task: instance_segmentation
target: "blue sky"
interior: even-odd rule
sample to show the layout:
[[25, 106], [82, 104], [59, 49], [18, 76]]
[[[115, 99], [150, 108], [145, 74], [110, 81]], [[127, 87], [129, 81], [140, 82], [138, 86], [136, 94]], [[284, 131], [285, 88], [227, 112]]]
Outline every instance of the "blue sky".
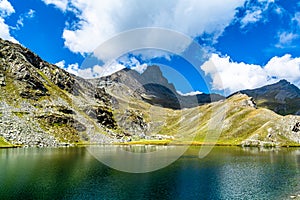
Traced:
[[[86, 77], [96, 76], [102, 72], [111, 73], [126, 66], [142, 71], [149, 65], [154, 64], [160, 65], [164, 74], [175, 86], [177, 90], [186, 93], [193, 91], [206, 92], [210, 91], [228, 94], [242, 89], [258, 87], [276, 82], [281, 79], [286, 79], [299, 87], [300, 83], [300, 3], [296, 0], [191, 0], [165, 0], [161, 1], [117, 0], [104, 0], [100, 1], [88, 0], [26, 0], [26, 2], [18, 0], [0, 0], [0, 37], [20, 43], [33, 51], [49, 62], [57, 65], [73, 73]], [[155, 27], [164, 28], [182, 33], [194, 40], [202, 49], [202, 53], [197, 57], [199, 66], [193, 66], [179, 54], [157, 50], [149, 51], [132, 51], [109, 63], [101, 62], [97, 67], [91, 66], [81, 66], [82, 62], [100, 45], [109, 39], [125, 31], [144, 27]], [[191, 44], [184, 44], [183, 54], [189, 49]]]

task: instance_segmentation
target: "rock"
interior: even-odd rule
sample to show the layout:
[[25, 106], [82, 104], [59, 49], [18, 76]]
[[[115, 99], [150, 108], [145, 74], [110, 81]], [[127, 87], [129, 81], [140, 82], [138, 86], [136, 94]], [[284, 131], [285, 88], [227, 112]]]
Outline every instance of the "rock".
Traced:
[[144, 118], [142, 113], [137, 110], [130, 109], [126, 109], [125, 111], [118, 116], [118, 118], [117, 122], [120, 127], [124, 129], [124, 130], [132, 135], [139, 136], [141, 135], [143, 137], [145, 136], [149, 128], [149, 126], [146, 122]]
[[[111, 108], [112, 97], [103, 89], [98, 88], [88, 81], [75, 76], [56, 66], [48, 63], [44, 61], [34, 53], [18, 44], [14, 44], [8, 41], [0, 39], [0, 82], [1, 90], [0, 113], [0, 134], [15, 144], [44, 147], [49, 146], [58, 146], [64, 139], [67, 143], [76, 142], [80, 140], [87, 141], [92, 138], [97, 142], [111, 143], [115, 139], [103, 136], [94, 130], [106, 132], [108, 128], [116, 129], [117, 127]], [[95, 119], [83, 114], [82, 107], [88, 107], [95, 108]], [[3, 115], [4, 112], [8, 114]]]
[[0, 72], [0, 86], [6, 86], [5, 78], [4, 74], [1, 74]]
[[297, 122], [294, 126], [292, 130], [294, 132], [299, 132], [300, 130], [300, 122]]

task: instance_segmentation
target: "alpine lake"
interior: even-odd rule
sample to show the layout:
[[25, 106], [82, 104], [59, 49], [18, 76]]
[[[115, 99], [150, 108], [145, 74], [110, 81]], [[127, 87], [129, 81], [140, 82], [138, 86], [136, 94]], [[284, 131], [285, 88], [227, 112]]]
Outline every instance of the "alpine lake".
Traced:
[[[0, 199], [283, 199], [300, 198], [300, 148], [276, 148], [264, 149], [258, 148], [224, 147], [216, 146], [206, 157], [199, 159], [199, 153], [200, 147], [192, 146], [177, 160], [164, 168], [148, 173], [129, 173], [116, 170], [103, 164], [85, 147], [51, 148], [14, 148], [0, 149]], [[98, 152], [110, 150], [117, 148], [124, 148], [117, 145], [109, 145], [100, 147]], [[112, 152], [111, 159], [115, 156]]]

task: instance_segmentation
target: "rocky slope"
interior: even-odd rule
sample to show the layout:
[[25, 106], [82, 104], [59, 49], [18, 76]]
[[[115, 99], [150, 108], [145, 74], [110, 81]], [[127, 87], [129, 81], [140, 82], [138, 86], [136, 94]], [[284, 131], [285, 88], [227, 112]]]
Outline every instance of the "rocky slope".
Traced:
[[0, 40], [0, 110], [0, 137], [2, 137], [8, 142], [15, 145], [36, 146], [55, 146], [89, 142], [100, 142], [107, 143], [116, 141], [116, 135], [124, 135], [122, 131], [116, 124], [111, 108], [112, 97], [102, 89], [95, 88], [92, 84], [44, 61], [29, 50], [17, 44], [2, 40]]
[[123, 70], [108, 77], [92, 80], [84, 80], [44, 61], [39, 57], [24, 47], [0, 39], [0, 146], [18, 145], [23, 146], [40, 146], [38, 147], [78, 144], [125, 142], [142, 139], [151, 140], [168, 140], [177, 143], [189, 142], [204, 143], [212, 143], [216, 142], [220, 144], [273, 146], [288, 145], [296, 145], [300, 143], [300, 116], [281, 116], [270, 110], [258, 107], [252, 98], [242, 94], [237, 94], [225, 99], [217, 94], [215, 98], [209, 95], [201, 96], [183, 97], [177, 94], [173, 85], [164, 78], [158, 67], [150, 67], [141, 75], [131, 70]]
[[245, 94], [249, 96], [253, 97], [257, 103], [258, 106], [270, 109], [277, 113], [282, 115], [286, 115], [291, 114], [300, 115], [300, 89], [298, 88], [294, 85], [285, 80], [282, 80], [274, 84], [251, 90], [244, 90], [239, 92]]

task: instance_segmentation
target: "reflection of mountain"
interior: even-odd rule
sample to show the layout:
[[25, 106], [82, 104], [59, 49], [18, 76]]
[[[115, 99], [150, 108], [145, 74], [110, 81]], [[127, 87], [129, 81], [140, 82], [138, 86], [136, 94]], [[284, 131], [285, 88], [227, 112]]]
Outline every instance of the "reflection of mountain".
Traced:
[[[285, 111], [294, 110], [298, 111], [299, 89], [292, 85], [282, 81], [272, 86], [267, 86], [263, 89], [245, 91], [257, 101], [258, 109], [252, 98], [241, 94], [236, 94], [226, 99], [216, 94], [202, 94], [194, 96], [182, 96], [177, 93], [173, 85], [169, 83], [157, 66], [148, 67], [144, 73], [140, 74], [133, 70], [125, 69], [100, 79], [84, 80], [44, 61], [39, 57], [27, 49], [4, 40], [0, 40], [0, 147], [6, 144], [37, 146], [54, 146], [66, 144], [123, 142], [144, 139], [151, 140], [164, 139], [173, 140], [177, 142], [196, 140], [196, 142], [212, 142], [218, 139], [218, 143], [222, 144], [267, 145], [292, 145], [300, 142], [300, 116], [280, 116], [270, 110], [261, 107], [273, 105], [274, 104], [263, 104], [262, 97], [269, 101], [274, 97], [278, 105], [285, 105]], [[276, 106], [271, 109], [279, 112]], [[217, 133], [221, 133], [220, 137], [216, 137]], [[210, 136], [208, 141], [206, 136]]]
[[285, 80], [282, 80], [274, 84], [265, 86], [257, 89], [249, 90], [244, 90], [240, 92], [254, 98], [258, 105], [258, 106], [270, 109], [281, 115], [294, 114], [300, 115], [300, 89]]

